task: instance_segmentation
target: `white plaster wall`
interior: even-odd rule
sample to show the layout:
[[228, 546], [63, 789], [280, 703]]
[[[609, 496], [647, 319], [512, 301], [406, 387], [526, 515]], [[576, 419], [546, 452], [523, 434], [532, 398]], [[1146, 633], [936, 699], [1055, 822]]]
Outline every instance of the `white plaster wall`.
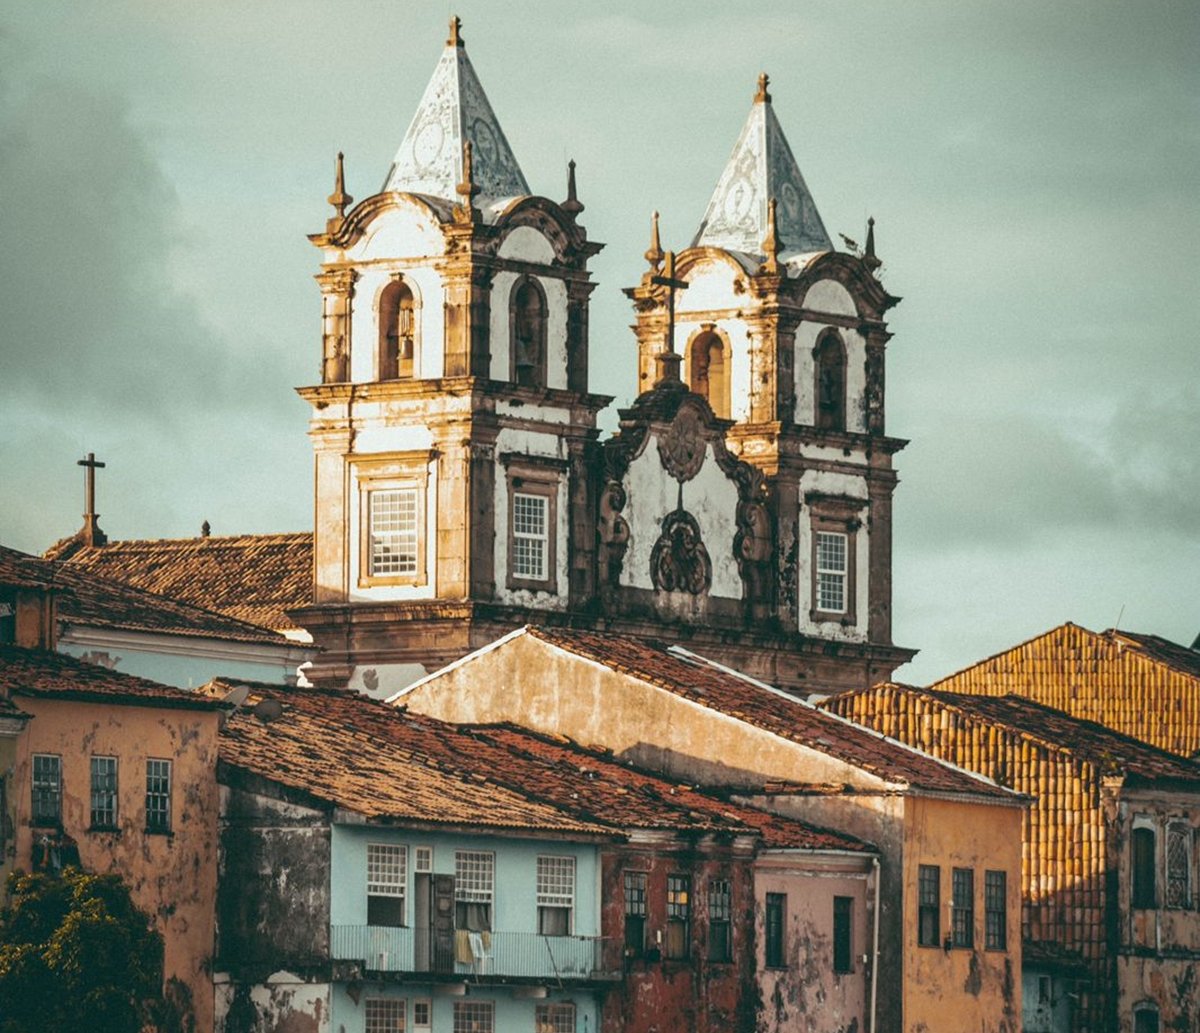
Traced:
[[739, 275], [729, 264], [723, 261], [704, 261], [694, 266], [687, 274], [688, 288], [677, 296], [677, 310], [689, 312], [720, 309], [738, 309], [745, 300], [745, 296], [734, 293], [734, 284]]
[[813, 533], [810, 508], [802, 502], [806, 493], [814, 491], [826, 494], [847, 496], [866, 500], [868, 496], [865, 481], [860, 477], [817, 470], [806, 470], [801, 477], [798, 490], [802, 515], [799, 521], [797, 555], [799, 566], [797, 581], [798, 603], [797, 609], [799, 629], [803, 632], [845, 641], [864, 642], [867, 638], [870, 534], [867, 519], [868, 509], [861, 510], [862, 524], [855, 533], [855, 623], [851, 625], [827, 621], [813, 622], [809, 615], [813, 605]]
[[[728, 341], [731, 374], [730, 387], [730, 415], [733, 420], [740, 421], [748, 420], [750, 413], [750, 340], [748, 326], [743, 318], [731, 314], [727, 317], [716, 320], [707, 319], [703, 322], [714, 322], [716, 329], [724, 334]], [[691, 384], [691, 361], [690, 342], [701, 330], [701, 320], [677, 317], [675, 339], [677, 349], [684, 357], [681, 376], [686, 384]]]
[[[545, 292], [547, 307], [547, 387], [565, 390], [567, 384], [567, 310], [568, 302], [566, 285], [560, 280], [544, 277], [534, 277]], [[510, 304], [513, 287], [521, 275], [510, 271], [497, 272], [493, 282], [491, 296], [490, 335], [490, 375], [493, 380], [506, 381], [510, 380]]]
[[[309, 1033], [331, 1033], [331, 983], [307, 983], [302, 977], [282, 970], [267, 977], [266, 981], [250, 987], [250, 998], [260, 1019], [262, 1029], [303, 1029]], [[229, 981], [228, 973], [214, 974], [215, 991], [215, 1030], [223, 1031], [235, 996], [236, 985]]]
[[361, 269], [352, 304], [351, 333], [351, 377], [354, 382], [370, 382], [377, 379], [376, 356], [378, 345], [378, 304], [380, 294], [397, 272], [402, 273], [405, 281], [413, 291], [417, 310], [416, 375], [421, 378], [441, 377], [444, 369], [444, 290], [439, 272], [431, 267], [405, 268], [390, 263]]
[[[507, 588], [508, 566], [509, 504], [507, 470], [498, 462], [496, 473], [494, 512], [495, 530], [494, 551], [496, 598], [503, 603], [543, 609], [561, 610], [566, 608], [568, 600], [569, 540], [570, 518], [567, 471], [561, 471], [556, 502], [555, 550], [557, 594], [523, 589], [514, 590]], [[566, 450], [561, 438], [554, 435], [507, 428], [501, 430], [497, 438], [496, 455], [510, 453], [566, 459]]]
[[[651, 552], [660, 535], [662, 519], [677, 507], [679, 485], [662, 467], [656, 441], [650, 440], [643, 452], [631, 465], [624, 480], [628, 501], [622, 513], [630, 527], [630, 538], [621, 575], [621, 585], [653, 590], [650, 569]], [[697, 476], [683, 485], [683, 508], [695, 518], [700, 527], [702, 540], [712, 562], [713, 578], [710, 596], [740, 599], [743, 594], [743, 585], [733, 553], [733, 540], [736, 530], [737, 486], [718, 468], [711, 445], [707, 448], [705, 461]]]
[[386, 699], [424, 677], [428, 673], [422, 665], [415, 663], [398, 663], [360, 666], [355, 667], [347, 684], [349, 689], [361, 692], [375, 699]]
[[804, 298], [804, 308], [817, 312], [857, 317], [858, 313], [853, 297], [843, 285], [834, 280], [824, 279], [816, 282], [807, 291]]
[[361, 238], [345, 251], [346, 260], [360, 262], [382, 259], [436, 256], [444, 253], [444, 239], [440, 225], [423, 207], [411, 200], [401, 200], [396, 207], [385, 209], [370, 224]]
[[554, 424], [569, 424], [571, 415], [570, 411], [561, 407], [545, 405], [530, 404], [520, 400], [514, 400], [501, 397], [495, 400], [495, 410], [498, 416], [508, 416], [516, 419], [536, 421], [542, 421]]
[[555, 257], [554, 248], [544, 235], [532, 227], [526, 226], [518, 226], [510, 231], [501, 244], [497, 252], [499, 257], [546, 265], [550, 265]]
[[[797, 423], [813, 424], [815, 410], [813, 349], [820, 334], [830, 326], [826, 323], [803, 321], [796, 331], [794, 360], [796, 404], [795, 417]], [[833, 327], [840, 335], [846, 349], [847, 358], [846, 407], [846, 427], [848, 431], [861, 433], [866, 431], [863, 408], [863, 397], [865, 390], [865, 337], [857, 331], [843, 327]]]
[[421, 424], [386, 425], [384, 421], [386, 414], [383, 407], [372, 407], [373, 411], [369, 413], [357, 409], [355, 415], [367, 425], [357, 428], [354, 440], [355, 455], [364, 456], [381, 453], [428, 450], [433, 447], [433, 436], [428, 426]]
[[437, 555], [436, 549], [438, 460], [435, 456], [428, 462], [427, 471], [425, 524], [423, 530], [425, 547], [426, 581], [420, 585], [380, 585], [365, 587], [359, 583], [363, 560], [362, 545], [363, 494], [356, 465], [348, 466], [348, 516], [347, 523], [349, 567], [349, 601], [385, 601], [435, 598], [437, 589], [436, 577]]

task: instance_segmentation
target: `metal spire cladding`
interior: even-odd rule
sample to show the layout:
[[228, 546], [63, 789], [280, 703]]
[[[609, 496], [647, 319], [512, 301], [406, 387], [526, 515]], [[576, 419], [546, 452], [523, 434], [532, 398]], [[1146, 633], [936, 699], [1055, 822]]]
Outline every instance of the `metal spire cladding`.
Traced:
[[769, 81], [765, 73], [760, 76], [752, 108], [714, 192], [692, 246], [712, 246], [759, 256], [763, 255], [763, 243], [769, 228], [768, 204], [773, 198], [777, 203], [775, 231], [781, 255], [834, 250], [832, 244], [773, 109], [767, 87]]
[[458, 17], [450, 22], [450, 37], [397, 152], [382, 189], [428, 195], [457, 202], [456, 187], [462, 182], [464, 141], [472, 143], [472, 177], [484, 201], [530, 194], [530, 189], [492, 109], [465, 50]]

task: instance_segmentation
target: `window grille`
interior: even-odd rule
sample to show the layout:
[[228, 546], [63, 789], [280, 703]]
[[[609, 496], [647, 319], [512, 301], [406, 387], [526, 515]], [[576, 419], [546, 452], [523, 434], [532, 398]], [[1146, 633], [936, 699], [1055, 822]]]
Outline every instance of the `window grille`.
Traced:
[[399, 926], [404, 924], [404, 912], [407, 877], [407, 848], [401, 845], [387, 844], [367, 844], [367, 881], [368, 925], [381, 926]]
[[96, 828], [115, 828], [117, 821], [117, 759], [113, 757], [93, 756], [91, 760], [91, 827]]
[[394, 998], [366, 998], [364, 1002], [365, 1010], [365, 1033], [402, 1033], [405, 1029], [405, 1000]]
[[490, 852], [466, 851], [455, 851], [455, 882], [456, 928], [471, 931], [491, 931], [491, 909], [494, 892], [494, 854]]
[[416, 847], [414, 851], [414, 871], [418, 873], [432, 873], [433, 869], [433, 849], [430, 847]]
[[146, 830], [154, 832], [169, 832], [171, 828], [171, 761], [164, 759], [148, 759], [146, 770]]
[[575, 1033], [576, 1011], [574, 1003], [560, 1003], [538, 1004], [535, 1010], [535, 1033]]
[[543, 935], [569, 935], [570, 931], [575, 888], [575, 858], [558, 856], [539, 856], [537, 860], [536, 881], [539, 932]]
[[940, 866], [928, 865], [919, 866], [918, 905], [918, 945], [923, 946], [940, 946]]
[[1002, 950], [1007, 949], [1007, 908], [1006, 873], [1002, 871], [989, 871], [985, 871], [985, 949]]
[[414, 576], [418, 573], [419, 519], [418, 507], [419, 491], [411, 487], [368, 491], [370, 559], [369, 569], [371, 576]]
[[514, 577], [529, 580], [543, 581], [548, 579], [547, 559], [549, 499], [545, 496], [522, 493], [513, 493], [513, 547], [512, 572]]
[[625, 945], [627, 953], [638, 955], [645, 949], [645, 930], [647, 911], [647, 872], [625, 871], [624, 876], [625, 935]]
[[846, 611], [847, 535], [842, 533], [818, 531], [816, 535], [816, 610], [828, 613], [841, 613]]
[[954, 947], [969, 948], [974, 947], [974, 882], [972, 869], [954, 868], [952, 874], [952, 943]]
[[33, 759], [32, 798], [32, 824], [36, 826], [56, 826], [60, 824], [62, 787], [61, 768], [61, 759], [58, 755], [34, 754]]
[[458, 1001], [454, 1003], [453, 1026], [453, 1033], [494, 1033], [494, 1004], [490, 1002], [468, 1001]]
[[1191, 903], [1191, 859], [1192, 835], [1190, 827], [1173, 825], [1168, 829], [1167, 838], [1166, 877], [1166, 906], [1172, 908], [1189, 908]]
[[432, 1009], [431, 1001], [419, 999], [414, 1001], [413, 1008], [413, 1029], [418, 1031], [431, 1029], [432, 1024], [431, 1007]]
[[732, 956], [731, 929], [731, 887], [728, 879], [710, 880], [708, 889], [709, 947], [709, 961], [729, 961]]

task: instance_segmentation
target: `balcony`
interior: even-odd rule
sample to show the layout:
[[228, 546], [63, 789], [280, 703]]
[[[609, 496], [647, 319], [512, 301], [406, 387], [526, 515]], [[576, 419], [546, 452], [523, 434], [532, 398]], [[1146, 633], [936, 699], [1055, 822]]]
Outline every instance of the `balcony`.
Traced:
[[474, 933], [458, 930], [445, 937], [434, 937], [429, 931], [403, 927], [352, 925], [331, 926], [331, 952], [333, 960], [359, 962], [366, 972], [427, 973], [435, 979], [485, 977], [503, 980], [566, 981], [613, 980], [619, 975], [604, 971], [601, 937], [589, 936], [545, 936], [535, 933], [496, 932]]

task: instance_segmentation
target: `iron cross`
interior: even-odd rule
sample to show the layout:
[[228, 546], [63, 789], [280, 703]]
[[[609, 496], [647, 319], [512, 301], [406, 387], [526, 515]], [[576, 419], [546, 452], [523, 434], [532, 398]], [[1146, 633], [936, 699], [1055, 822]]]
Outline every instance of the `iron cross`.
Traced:
[[688, 289], [688, 283], [675, 277], [675, 252], [667, 251], [664, 256], [664, 267], [663, 274], [651, 277], [651, 284], [668, 287], [668, 309], [667, 352], [675, 355], [674, 339], [675, 319], [675, 294], [676, 290]]

